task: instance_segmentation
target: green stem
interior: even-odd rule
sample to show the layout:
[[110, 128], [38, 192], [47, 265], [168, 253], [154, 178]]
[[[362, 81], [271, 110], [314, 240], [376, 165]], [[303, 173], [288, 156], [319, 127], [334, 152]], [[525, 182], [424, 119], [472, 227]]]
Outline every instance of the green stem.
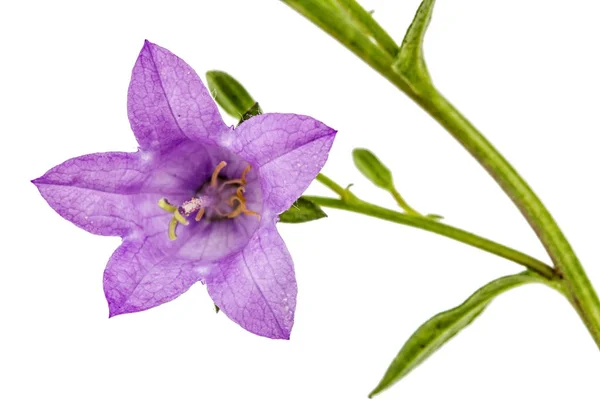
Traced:
[[[558, 270], [564, 277], [568, 298], [576, 309], [596, 343], [600, 348], [600, 301], [575, 253], [554, 219], [541, 201], [525, 181], [510, 164], [474, 126], [449, 102], [432, 86], [418, 81], [410, 81], [392, 69], [394, 58], [382, 48], [379, 43], [374, 42], [357, 27], [365, 25], [359, 21], [339, 17], [331, 6], [321, 6], [327, 1], [321, 0], [282, 0], [335, 38], [411, 98], [442, 125], [490, 174], [514, 202], [535, 232]], [[370, 24], [377, 24], [374, 20]]]
[[398, 45], [380, 25], [373, 19], [372, 15], [363, 8], [354, 0], [334, 0], [344, 11], [348, 13], [353, 21], [351, 22], [357, 22], [365, 34], [374, 39], [375, 42], [387, 53], [392, 57], [396, 55], [398, 51]]
[[351, 202], [360, 201], [348, 188], [344, 188], [320, 172], [315, 179], [327, 187], [340, 196], [343, 200], [347, 202]]
[[342, 187], [322, 173], [319, 173], [316, 178], [316, 180], [323, 184], [325, 186], [332, 190], [333, 192], [337, 193], [340, 197], [344, 198], [347, 194], [347, 190]]
[[600, 301], [571, 246], [556, 222], [550, 213], [532, 189], [495, 147], [449, 102], [435, 88], [431, 88], [417, 97], [416, 102], [441, 124], [482, 165], [508, 195], [519, 209], [535, 232], [547, 251], [558, 271], [563, 274], [568, 296], [599, 347], [600, 347]]
[[521, 252], [498, 243], [463, 230], [425, 217], [410, 215], [388, 209], [360, 200], [355, 202], [349, 203], [339, 199], [314, 196], [304, 196], [304, 197], [320, 206], [350, 211], [409, 226], [435, 233], [469, 245], [510, 260], [538, 273], [548, 279], [553, 280], [560, 279], [553, 268], [541, 261]]
[[[375, 41], [371, 40], [374, 36], [365, 35], [361, 28], [365, 26], [365, 23], [358, 19], [355, 14], [347, 14], [343, 19], [339, 14], [339, 5], [331, 2], [334, 0], [281, 0], [286, 4], [308, 19], [323, 30], [328, 33], [374, 69], [384, 75], [393, 73], [391, 66], [394, 58], [391, 54], [384, 50], [385, 46]], [[364, 18], [370, 18], [369, 26], [379, 25], [368, 12]], [[410, 85], [404, 83], [402, 90], [408, 93], [411, 91]]]
[[392, 188], [390, 192], [398, 205], [409, 214], [417, 216], [421, 216], [423, 215], [410, 206], [395, 188]]

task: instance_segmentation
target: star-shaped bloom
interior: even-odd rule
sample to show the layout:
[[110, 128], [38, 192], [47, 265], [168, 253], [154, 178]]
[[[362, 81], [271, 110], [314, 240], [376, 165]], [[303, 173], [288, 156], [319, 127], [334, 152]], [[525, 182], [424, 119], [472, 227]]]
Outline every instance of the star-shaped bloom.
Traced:
[[175, 299], [196, 282], [205, 283], [214, 302], [227, 316], [251, 332], [271, 338], [289, 338], [294, 318], [297, 288], [291, 257], [275, 226], [279, 214], [289, 208], [315, 178], [326, 160], [336, 132], [314, 118], [293, 114], [265, 114], [254, 117], [235, 128], [224, 123], [211, 96], [193, 69], [168, 50], [146, 41], [133, 69], [128, 95], [128, 116], [140, 149], [135, 153], [116, 152], [91, 154], [71, 159], [53, 168], [33, 182], [51, 207], [63, 217], [93, 234], [123, 237], [123, 242], [108, 261], [104, 276], [104, 288], [111, 316], [145, 310]]

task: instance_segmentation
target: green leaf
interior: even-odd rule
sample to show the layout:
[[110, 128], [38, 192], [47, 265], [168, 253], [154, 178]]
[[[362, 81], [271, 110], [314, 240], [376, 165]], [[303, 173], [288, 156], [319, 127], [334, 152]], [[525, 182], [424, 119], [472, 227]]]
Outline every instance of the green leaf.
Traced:
[[394, 186], [391, 172], [371, 151], [361, 148], [355, 148], [352, 153], [354, 162], [358, 170], [368, 179], [374, 184], [379, 187], [389, 191], [393, 190]]
[[207, 82], [209, 89], [218, 105], [228, 114], [236, 119], [240, 119], [251, 109], [256, 105], [256, 101], [252, 98], [246, 89], [234, 78], [225, 72], [214, 70], [206, 73]]
[[327, 217], [326, 213], [316, 204], [309, 200], [303, 197], [299, 197], [296, 201], [289, 209], [281, 214], [279, 222], [288, 223], [298, 223], [307, 222]]
[[393, 69], [412, 83], [432, 83], [424, 60], [423, 51], [423, 44], [425, 33], [430, 22], [435, 2], [435, 0], [423, 0], [413, 20], [406, 33], [397, 56], [392, 66]]
[[215, 313], [219, 314], [218, 313], [220, 312], [220, 308], [215, 304], [217, 303], [214, 303]]
[[424, 361], [449, 340], [467, 326], [482, 313], [489, 303], [498, 295], [508, 290], [527, 283], [547, 283], [545, 279], [536, 274], [527, 271], [519, 274], [502, 277], [487, 284], [475, 292], [463, 303], [457, 307], [436, 315], [420, 326], [406, 342], [387, 370], [377, 387], [369, 394], [370, 398], [391, 386]]

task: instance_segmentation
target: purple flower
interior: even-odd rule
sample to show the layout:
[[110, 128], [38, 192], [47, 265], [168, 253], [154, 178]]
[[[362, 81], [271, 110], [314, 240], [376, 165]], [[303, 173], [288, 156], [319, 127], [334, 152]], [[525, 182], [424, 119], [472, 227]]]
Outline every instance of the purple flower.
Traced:
[[279, 214], [290, 207], [317, 175], [326, 160], [336, 132], [313, 118], [292, 114], [266, 114], [254, 117], [235, 128], [225, 125], [211, 96], [193, 69], [169, 51], [146, 41], [133, 69], [128, 95], [128, 113], [131, 126], [139, 144], [137, 153], [116, 152], [91, 154], [71, 159], [51, 169], [43, 176], [33, 181], [46, 201], [64, 218], [94, 234], [123, 237], [123, 242], [110, 258], [104, 274], [104, 288], [111, 316], [149, 309], [176, 298], [197, 281], [205, 283], [214, 302], [227, 316], [251, 332], [271, 338], [288, 338], [293, 324], [297, 290], [292, 260], [275, 226]]

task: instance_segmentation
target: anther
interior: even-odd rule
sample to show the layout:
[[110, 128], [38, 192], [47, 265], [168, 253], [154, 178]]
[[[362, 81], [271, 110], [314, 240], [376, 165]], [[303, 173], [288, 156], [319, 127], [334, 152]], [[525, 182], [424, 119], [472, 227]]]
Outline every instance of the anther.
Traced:
[[245, 183], [241, 180], [243, 179], [231, 179], [233, 180], [229, 180], [222, 183], [218, 190], [220, 193], [226, 185], [238, 184], [242, 185]]
[[243, 204], [241, 202], [240, 205], [234, 210], [226, 215], [227, 217], [231, 219], [236, 217], [243, 213], [245, 209], [245, 208]]
[[228, 202], [231, 207], [233, 207], [235, 201], [238, 201], [240, 204], [245, 206], [246, 199], [243, 194], [245, 192], [245, 188], [243, 187], [239, 187], [236, 191], [236, 195], [234, 195], [230, 197]]
[[[219, 186], [219, 174], [227, 165], [226, 161], [221, 161], [215, 168], [211, 176], [210, 182], [210, 186], [217, 189], [216, 198], [220, 198], [224, 196], [223, 189], [228, 185], [239, 185], [235, 190], [235, 194], [231, 195], [228, 200], [231, 211], [227, 213], [222, 211], [216, 204], [209, 207], [218, 215], [222, 217], [232, 219], [242, 214], [246, 215], [255, 216], [260, 220], [259, 214], [246, 208], [246, 199], [244, 195], [247, 175], [251, 169], [250, 165], [246, 166], [239, 179], [233, 179], [222, 182]], [[173, 215], [169, 223], [168, 230], [168, 236], [170, 240], [177, 240], [176, 229], [179, 224], [186, 225], [190, 224], [186, 217], [190, 216], [192, 213], [196, 213], [194, 218], [196, 222], [201, 221], [206, 212], [203, 199], [194, 196], [192, 199], [185, 202], [180, 206], [176, 206], [168, 202], [167, 198], [161, 198], [158, 202], [159, 207]], [[205, 204], [211, 204], [210, 202]]]
[[205, 209], [203, 208], [201, 208], [198, 212], [195, 217], [195, 221], [200, 221], [203, 216], [205, 212]]
[[212, 187], [216, 187], [217, 183], [218, 173], [228, 164], [224, 161], [221, 161], [216, 167], [214, 171], [213, 172], [211, 179], [211, 185]]
[[245, 185], [246, 183], [246, 177], [247, 173], [251, 170], [251, 166], [249, 163], [243, 171], [241, 177], [242, 184]]
[[[233, 179], [223, 182], [219, 188], [219, 192], [222, 191], [225, 186], [229, 185], [238, 184], [243, 186], [247, 184], [246, 176], [251, 169], [251, 165], [247, 165], [243, 171], [241, 177], [238, 179]], [[219, 168], [218, 165], [217, 168]]]
[[227, 217], [228, 215], [228, 213], [224, 212], [218, 208], [215, 208], [214, 210], [217, 214], [218, 215], [222, 217]]
[[[260, 221], [260, 215], [253, 211], [247, 210], [244, 197], [232, 196], [229, 200], [229, 204], [232, 208], [235, 202], [239, 203], [237, 207], [233, 211], [229, 213], [224, 215], [228, 218], [234, 218], [242, 214], [256, 216]], [[242, 191], [237, 191], [241, 195]]]
[[246, 200], [243, 194], [244, 192], [245, 194], [245, 187], [241, 186], [243, 187], [239, 187], [236, 191], [236, 194], [238, 198], [244, 202]]
[[245, 215], [256, 216], [260, 222], [261, 219], [261, 215], [255, 212], [250, 210], [244, 209], [243, 212]]

